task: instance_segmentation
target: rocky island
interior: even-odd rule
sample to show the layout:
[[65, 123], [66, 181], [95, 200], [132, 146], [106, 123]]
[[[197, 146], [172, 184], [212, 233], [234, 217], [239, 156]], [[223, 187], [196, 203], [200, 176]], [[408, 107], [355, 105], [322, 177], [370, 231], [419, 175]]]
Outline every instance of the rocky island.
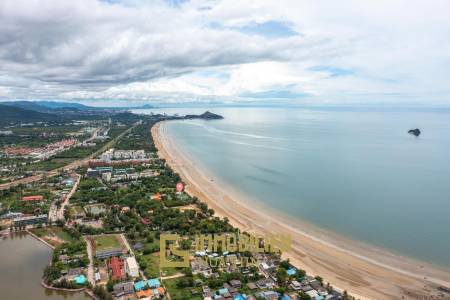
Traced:
[[224, 119], [224, 117], [220, 115], [206, 111], [206, 112], [200, 115], [187, 115], [183, 118], [188, 119], [200, 119], [211, 120], [220, 119]]
[[417, 137], [421, 134], [421, 133], [420, 129], [416, 128], [417, 129], [412, 129], [408, 131], [408, 133]]

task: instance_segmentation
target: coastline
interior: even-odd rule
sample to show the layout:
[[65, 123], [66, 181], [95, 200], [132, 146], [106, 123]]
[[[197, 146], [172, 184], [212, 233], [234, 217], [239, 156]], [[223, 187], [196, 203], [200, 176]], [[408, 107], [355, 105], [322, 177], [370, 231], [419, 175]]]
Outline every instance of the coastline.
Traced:
[[181, 152], [177, 150], [173, 142], [164, 131], [164, 122], [159, 122], [152, 127], [151, 132], [160, 157], [166, 159], [167, 163], [181, 176], [186, 185], [186, 192], [197, 197], [215, 211], [218, 217], [227, 217], [232, 225], [246, 231], [258, 234], [263, 234], [267, 232], [291, 235], [293, 243], [291, 252], [283, 254], [285, 258], [289, 258], [293, 264], [305, 270], [311, 275], [319, 275], [339, 289], [346, 290], [356, 298], [365, 299], [386, 299], [417, 298], [428, 297], [432, 294], [437, 294], [436, 287], [440, 285], [450, 286], [450, 273], [446, 270], [441, 270], [429, 264], [389, 253], [383, 250], [353, 241], [311, 226], [300, 221], [287, 220], [280, 214], [247, 199], [229, 188], [222, 186], [211, 180], [211, 176], [188, 159]]

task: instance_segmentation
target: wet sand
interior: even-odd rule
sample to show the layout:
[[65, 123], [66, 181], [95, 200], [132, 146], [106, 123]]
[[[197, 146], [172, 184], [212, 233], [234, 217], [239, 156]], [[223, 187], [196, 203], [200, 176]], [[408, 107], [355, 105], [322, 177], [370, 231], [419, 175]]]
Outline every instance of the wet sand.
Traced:
[[[220, 217], [227, 217], [232, 225], [251, 233], [263, 235], [268, 232], [292, 236], [292, 251], [283, 255], [296, 266], [306, 270], [308, 274], [321, 276], [325, 281], [342, 290], [346, 290], [355, 297], [363, 299], [421, 299], [442, 294], [436, 288], [441, 285], [450, 287], [450, 270], [444, 270], [426, 263], [390, 253], [386, 251], [345, 238], [334, 233], [328, 232], [296, 219], [289, 218], [276, 211], [242, 195], [216, 180], [213, 174], [209, 174], [187, 158], [185, 154], [180, 152], [165, 131], [164, 122], [161, 122], [152, 127], [152, 135], [158, 150], [159, 156], [165, 159], [174, 170], [179, 173], [186, 185], [186, 192], [197, 197], [215, 211], [216, 215]], [[444, 296], [450, 297], [448, 293]]]

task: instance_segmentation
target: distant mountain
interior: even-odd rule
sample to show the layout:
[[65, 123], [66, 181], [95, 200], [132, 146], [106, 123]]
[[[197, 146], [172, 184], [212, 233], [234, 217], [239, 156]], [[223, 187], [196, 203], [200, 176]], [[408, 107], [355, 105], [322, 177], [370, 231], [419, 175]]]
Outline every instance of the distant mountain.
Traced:
[[144, 104], [144, 105], [136, 107], [134, 108], [139, 109], [149, 109], [154, 108], [156, 107], [150, 104]]
[[14, 122], [26, 122], [53, 121], [57, 121], [62, 120], [60, 116], [53, 114], [41, 112], [33, 110], [26, 109], [19, 107], [1, 104], [0, 105], [0, 124], [5, 125]]
[[93, 107], [74, 102], [66, 102], [48, 101], [38, 101], [38, 105], [44, 106], [51, 109], [73, 108], [81, 110], [89, 110], [96, 109], [96, 107]]
[[24, 109], [37, 111], [42, 112], [46, 112], [50, 109], [46, 107], [46, 106], [38, 104], [37, 102], [29, 101], [10, 101], [6, 102], [0, 102], [0, 105], [6, 105], [20, 108]]
[[46, 112], [53, 110], [75, 110], [84, 111], [88, 110], [92, 111], [99, 110], [107, 110], [111, 111], [116, 110], [139, 109], [150, 109], [155, 107], [150, 104], [145, 104], [137, 107], [131, 106], [102, 107], [98, 107], [90, 106], [75, 102], [51, 101], [38, 100], [36, 101], [12, 101], [0, 102], [1, 104], [23, 108], [37, 111]]
[[53, 110], [67, 109], [82, 110], [94, 110], [97, 108], [84, 105], [79, 103], [69, 102], [45, 101], [9, 101], [5, 102], [0, 102], [0, 104], [11, 106], [18, 107], [25, 109], [33, 110], [41, 112], [47, 112]]

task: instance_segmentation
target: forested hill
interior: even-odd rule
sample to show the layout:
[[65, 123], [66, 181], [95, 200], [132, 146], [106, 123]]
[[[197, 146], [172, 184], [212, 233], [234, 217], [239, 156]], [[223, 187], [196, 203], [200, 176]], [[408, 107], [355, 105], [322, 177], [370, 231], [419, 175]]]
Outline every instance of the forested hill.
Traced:
[[0, 104], [0, 124], [4, 125], [13, 122], [28, 122], [51, 121], [58, 121], [61, 117], [57, 115], [53, 114], [40, 112], [7, 105]]

